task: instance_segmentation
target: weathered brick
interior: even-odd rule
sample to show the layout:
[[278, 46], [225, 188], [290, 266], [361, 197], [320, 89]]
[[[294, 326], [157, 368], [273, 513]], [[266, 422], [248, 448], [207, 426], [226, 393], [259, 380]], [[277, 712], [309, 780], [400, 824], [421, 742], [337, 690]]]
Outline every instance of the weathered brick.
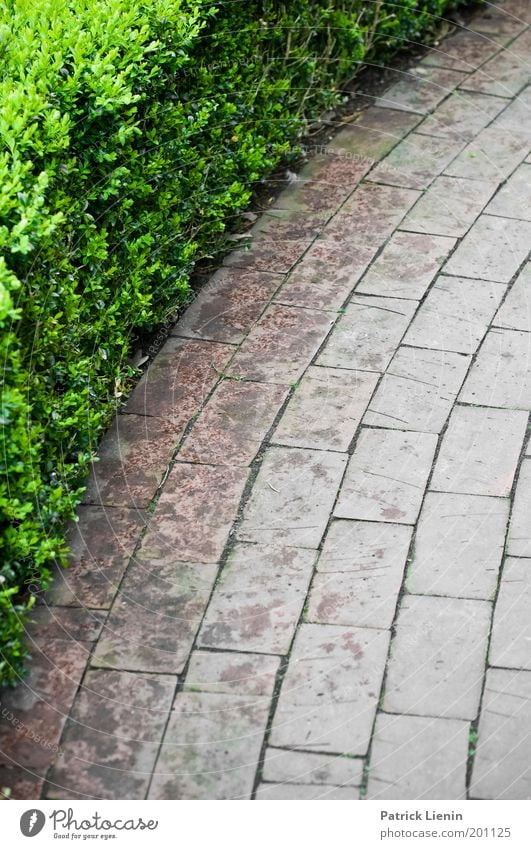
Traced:
[[324, 239], [344, 242], [350, 240], [356, 245], [378, 247], [393, 231], [418, 198], [420, 193], [411, 189], [364, 182], [351, 196], [338, 213], [325, 227], [322, 235]]
[[465, 29], [461, 29], [452, 35], [446, 38], [435, 47], [430, 47], [428, 52], [421, 62], [421, 65], [443, 67], [458, 71], [470, 72], [480, 65], [500, 50], [503, 44], [507, 43], [509, 36], [501, 34], [493, 34], [489, 37]]
[[512, 175], [491, 201], [486, 210], [488, 214], [531, 221], [531, 164], [522, 164]]
[[368, 405], [380, 375], [367, 372], [360, 372], [320, 367], [310, 367], [296, 389], [272, 437], [274, 442], [285, 445], [328, 450], [347, 451], [359, 423]]
[[527, 255], [531, 241], [531, 223], [486, 215], [482, 215], [472, 227], [449, 260], [444, 268], [445, 273], [453, 275], [508, 283]]
[[469, 30], [482, 33], [486, 33], [495, 37], [501, 34], [507, 34], [513, 36], [522, 31], [525, 27], [524, 16], [518, 11], [510, 13], [508, 8], [503, 4], [500, 9], [496, 8], [499, 3], [493, 2], [481, 15], [475, 15], [467, 24]]
[[440, 433], [444, 425], [467, 372], [470, 362], [470, 358], [457, 353], [427, 350], [420, 348], [400, 347], [395, 355], [388, 368], [363, 420], [365, 425], [436, 433]]
[[531, 34], [528, 29], [512, 42], [509, 48], [499, 53], [472, 74], [462, 83], [462, 87], [466, 89], [509, 98], [517, 94], [531, 79], [531, 71], [528, 65], [528, 58], [531, 45]]
[[312, 243], [313, 237], [305, 236], [301, 238], [289, 239], [266, 239], [257, 237], [246, 246], [229, 254], [223, 261], [224, 267], [228, 267], [285, 274], [298, 262]]
[[531, 602], [531, 559], [508, 557], [504, 564], [498, 597], [496, 602], [488, 661], [491, 666], [518, 669], [531, 669], [531, 657], [529, 651], [529, 644], [531, 640], [531, 624], [529, 616], [529, 606]]
[[492, 125], [483, 130], [463, 150], [447, 168], [445, 173], [452, 176], [470, 179], [482, 179], [501, 183], [524, 158], [529, 148], [528, 135], [521, 127], [508, 128]]
[[272, 695], [279, 666], [279, 659], [270, 655], [196, 650], [192, 653], [186, 679], [183, 684], [183, 692], [199, 692], [241, 696], [259, 697]]
[[383, 707], [386, 712], [466, 719], [475, 719], [481, 696], [492, 605], [486, 601], [420, 596], [405, 596], [400, 609], [388, 667]]
[[354, 800], [359, 798], [359, 790], [351, 787], [319, 787], [301, 784], [287, 784], [262, 783], [258, 785], [255, 798], [258, 800], [288, 800], [292, 801], [299, 800]]
[[327, 625], [302, 624], [297, 634], [274, 717], [270, 743], [274, 746], [302, 749], [311, 748], [331, 753], [361, 755], [367, 751], [383, 675], [388, 645], [388, 633], [374, 629], [358, 629]]
[[461, 393], [460, 400], [466, 403], [505, 408], [531, 410], [531, 373], [526, 367], [531, 358], [531, 335], [527, 332], [499, 329], [494, 329], [487, 334]]
[[531, 332], [531, 263], [528, 263], [523, 269], [510, 290], [508, 295], [503, 304], [497, 312], [493, 322], [495, 326], [510, 329]]
[[356, 120], [345, 124], [341, 130], [330, 143], [333, 148], [336, 144], [343, 150], [350, 152], [352, 156], [368, 157], [378, 161], [420, 122], [419, 115], [398, 110], [371, 106], [364, 110]]
[[450, 799], [455, 800], [466, 799], [466, 774], [468, 751], [468, 723], [455, 719], [442, 719], [429, 717], [390, 715], [380, 713], [377, 717], [370, 764], [367, 799]]
[[25, 630], [31, 642], [35, 641], [46, 645], [50, 640], [77, 641], [88, 643], [97, 640], [105, 620], [105, 612], [100, 610], [92, 610], [82, 607], [47, 606], [39, 605], [32, 609]]
[[430, 115], [418, 126], [418, 132], [459, 142], [459, 149], [455, 150], [456, 155], [465, 142], [473, 140], [481, 130], [493, 120], [501, 111], [506, 106], [506, 102], [500, 98], [474, 92], [458, 91], [451, 95]]
[[345, 466], [348, 457], [338, 453], [301, 449], [272, 447], [268, 449], [248, 502], [244, 510], [243, 521], [237, 533], [238, 540], [274, 544], [284, 543], [305, 548], [317, 548], [324, 533]]
[[271, 748], [266, 749], [265, 760], [262, 773], [262, 779], [266, 782], [286, 783], [321, 786], [359, 786], [362, 780], [363, 770], [363, 761], [359, 759], [325, 755], [317, 753]]
[[489, 181], [471, 180], [442, 176], [436, 179], [426, 193], [421, 197], [407, 216], [401, 226], [402, 230], [458, 237], [463, 236], [481, 212], [496, 189], [496, 184]]
[[407, 524], [413, 524], [417, 518], [436, 447], [437, 435], [424, 433], [407, 433], [391, 430], [363, 429], [349, 464], [334, 513], [336, 517]]
[[44, 783], [44, 778], [38, 775], [31, 769], [26, 769], [12, 765], [0, 765], [0, 800], [36, 800], [41, 798], [42, 791]]
[[432, 180], [443, 172], [445, 167], [452, 161], [462, 148], [464, 142], [453, 139], [443, 139], [412, 133], [403, 140], [371, 171], [369, 179], [373, 181], [417, 189], [424, 189], [430, 184]]
[[410, 593], [484, 599], [493, 599], [496, 590], [499, 570], [502, 558], [510, 503], [505, 499], [458, 494], [428, 492], [421, 513], [415, 540], [414, 557], [408, 572], [407, 587]]
[[507, 552], [512, 555], [523, 557], [531, 557], [531, 529], [530, 525], [531, 507], [531, 460], [524, 460], [520, 468], [512, 511], [507, 543]]
[[527, 414], [521, 411], [492, 409], [457, 406], [452, 413], [435, 467], [431, 488], [438, 491], [507, 497], [510, 493], [527, 425]]
[[466, 75], [454, 71], [441, 68], [423, 68], [421, 73], [415, 72], [415, 70], [402, 72], [404, 77], [389, 88], [385, 94], [375, 100], [375, 106], [424, 113], [432, 110], [455, 88], [463, 81]]

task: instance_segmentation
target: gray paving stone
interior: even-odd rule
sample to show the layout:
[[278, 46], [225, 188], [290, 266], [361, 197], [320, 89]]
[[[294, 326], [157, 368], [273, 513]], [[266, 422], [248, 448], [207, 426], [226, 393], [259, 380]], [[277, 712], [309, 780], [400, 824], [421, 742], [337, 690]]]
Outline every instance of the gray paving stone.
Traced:
[[410, 527], [381, 523], [337, 520], [332, 523], [321, 553], [310, 593], [306, 619], [311, 622], [380, 628], [389, 628], [393, 620], [411, 538], [412, 531]]
[[268, 449], [248, 502], [244, 510], [242, 523], [237, 533], [237, 538], [244, 541], [274, 544], [284, 543], [305, 548], [317, 548], [324, 533], [347, 460], [347, 456], [343, 454], [303, 449], [273, 447]]
[[349, 464], [334, 513], [339, 518], [346, 518], [406, 524], [414, 524], [418, 514], [437, 443], [437, 435], [424, 433], [406, 433], [393, 430], [363, 429]]
[[317, 787], [309, 785], [295, 784], [283, 784], [261, 783], [257, 788], [255, 800], [284, 800], [288, 801], [305, 800], [352, 800], [359, 799], [359, 789], [348, 787]]
[[452, 413], [436, 464], [431, 484], [432, 490], [448, 492], [507, 497], [510, 493], [527, 425], [527, 413], [519, 411], [457, 406]]
[[525, 157], [529, 149], [529, 136], [521, 127], [505, 128], [501, 126], [491, 125], [480, 132], [475, 139], [470, 142], [447, 168], [445, 173], [453, 176], [474, 179], [492, 180], [501, 183]]
[[498, 327], [529, 332], [531, 332], [531, 263], [528, 263], [522, 270], [509, 292], [503, 304], [496, 314], [493, 324]]
[[218, 580], [207, 610], [197, 642], [198, 646], [249, 652], [255, 651], [287, 655], [302, 609], [310, 582], [316, 555], [312, 550], [289, 547], [277, 548], [239, 543], [231, 552]]
[[363, 419], [363, 424], [403, 430], [440, 433], [447, 419], [469, 367], [470, 358], [461, 354], [443, 351], [433, 351], [420, 348], [400, 347], [395, 355]]
[[453, 139], [460, 142], [460, 148], [467, 142], [475, 138], [478, 133], [496, 117], [508, 103], [498, 97], [492, 97], [488, 95], [471, 92], [457, 91], [451, 95], [430, 115], [417, 128], [417, 132], [449, 139]]
[[508, 34], [514, 36], [523, 30], [526, 26], [525, 17], [529, 10], [528, 9], [522, 14], [525, 8], [525, 0], [523, 10], [521, 6], [517, 8], [504, 2], [499, 9], [500, 3], [496, 1], [488, 6], [482, 14], [475, 16], [468, 22], [467, 26], [471, 31], [486, 33], [493, 36], [501, 34]]
[[447, 237], [397, 231], [391, 238], [381, 253], [356, 287], [356, 293], [419, 300], [423, 297], [429, 285], [455, 245], [457, 240]]
[[319, 750], [328, 753], [364, 755], [368, 748], [386, 660], [389, 636], [387, 632], [374, 629], [358, 629], [327, 625], [302, 624], [297, 634], [274, 716], [270, 742], [272, 746]]
[[197, 692], [229, 695], [243, 697], [259, 697], [270, 696], [273, 692], [280, 662], [278, 658], [270, 655], [227, 652], [213, 652], [205, 650], [195, 650], [191, 656], [187, 674], [182, 687], [183, 692], [197, 693]]
[[531, 460], [524, 460], [520, 468], [512, 511], [507, 543], [507, 552], [512, 555], [523, 557], [531, 557]]
[[530, 102], [531, 104], [531, 86], [528, 86], [520, 92], [516, 98], [513, 98], [507, 107], [493, 122], [492, 127], [506, 129], [513, 132], [520, 133], [525, 132], [529, 133], [529, 129], [531, 125]]
[[371, 183], [363, 183], [353, 194], [323, 230], [322, 238], [328, 241], [333, 240], [343, 243], [350, 241], [355, 245], [380, 247], [382, 243], [394, 230], [418, 198], [420, 193], [411, 189]]
[[476, 360], [465, 383], [459, 400], [468, 403], [496, 407], [531, 410], [531, 335], [525, 332], [501, 329], [494, 329], [488, 333], [480, 349]]
[[442, 173], [447, 165], [456, 157], [464, 144], [458, 140], [433, 138], [429, 136], [412, 133], [403, 140], [381, 161], [370, 172], [369, 179], [376, 182], [418, 189], [425, 189], [432, 181], [436, 177]]
[[227, 685], [223, 683], [223, 677], [237, 674], [239, 665], [243, 664], [259, 672], [261, 663], [269, 671], [272, 658], [264, 656], [216, 653], [220, 692], [212, 691], [212, 682], [206, 682], [209, 688], [203, 692], [201, 682], [196, 680], [196, 692], [185, 691], [178, 693], [164, 736], [149, 795], [149, 799], [249, 799], [252, 792], [255, 774], [266, 728], [270, 706], [271, 691], [264, 695], [249, 695], [245, 680], [242, 688], [235, 687], [227, 692]]
[[385, 94], [375, 100], [375, 106], [424, 113], [432, 110], [454, 89], [463, 81], [466, 75], [454, 71], [441, 68], [421, 69], [425, 72], [420, 74], [414, 70], [403, 72], [403, 78], [389, 88]]
[[416, 534], [413, 560], [408, 570], [407, 589], [412, 594], [439, 595], [483, 599], [493, 599], [496, 590], [499, 570], [502, 560], [506, 530], [509, 516], [509, 503], [507, 499], [493, 498], [470, 495], [428, 492], [423, 505]]
[[327, 450], [347, 451], [360, 421], [369, 403], [379, 378], [378, 374], [320, 367], [310, 367], [297, 387], [272, 437], [272, 441], [279, 444]]
[[461, 87], [471, 90], [509, 98], [517, 94], [531, 79], [531, 69], [529, 65], [529, 53], [531, 46], [531, 33], [528, 29], [512, 42], [510, 46], [485, 63], [482, 67], [466, 78]]
[[529, 765], [531, 758], [531, 672], [500, 669], [490, 669], [487, 673], [484, 698], [478, 732], [478, 744], [473, 768], [470, 795], [474, 799], [490, 799], [527, 800], [531, 799], [531, 772]]
[[467, 722], [454, 719], [442, 719], [429, 717], [390, 715], [380, 713], [377, 717], [372, 747], [367, 794], [368, 799], [448, 799], [457, 800], [466, 799], [466, 777], [469, 727]]
[[506, 291], [504, 284], [440, 275], [416, 315], [404, 338], [405, 344], [419, 347], [473, 354], [477, 349]]
[[363, 775], [363, 760], [326, 755], [310, 752], [295, 751], [270, 747], [266, 751], [262, 777], [265, 782], [286, 783], [323, 786], [329, 785], [336, 786], [360, 786]]
[[369, 106], [356, 120], [346, 123], [330, 143], [331, 148], [338, 147], [354, 156], [368, 157], [377, 160], [382, 158], [406, 135], [419, 123], [420, 119], [418, 115], [400, 110], [394, 110]]
[[443, 271], [447, 274], [508, 283], [527, 255], [531, 241], [531, 223], [486, 215], [482, 215], [472, 227], [445, 266]]
[[479, 215], [496, 189], [496, 184], [490, 181], [470, 180], [445, 176], [441, 176], [436, 179], [426, 193], [421, 197], [407, 216], [401, 226], [402, 230], [458, 237], [463, 236]]
[[503, 667], [515, 669], [531, 669], [531, 654], [529, 650], [531, 639], [531, 621], [529, 614], [531, 599], [531, 559], [508, 557], [504, 564], [498, 597], [496, 601], [489, 655], [489, 665], [496, 667]]
[[381, 371], [385, 369], [410, 322], [416, 307], [415, 302], [400, 299], [365, 296], [356, 294], [333, 331], [317, 361], [318, 365], [372, 371]]
[[486, 210], [488, 214], [531, 221], [531, 164], [524, 163], [516, 170], [491, 201]]
[[492, 605], [487, 601], [421, 596], [405, 596], [400, 609], [387, 672], [383, 709], [388, 712], [474, 720], [477, 715], [482, 688]]
[[502, 48], [503, 44], [507, 43], [509, 36], [501, 34], [493, 34], [489, 36], [461, 29], [454, 33], [435, 46], [431, 46], [427, 54], [422, 60], [420, 64], [447, 68], [468, 73], [476, 68]]

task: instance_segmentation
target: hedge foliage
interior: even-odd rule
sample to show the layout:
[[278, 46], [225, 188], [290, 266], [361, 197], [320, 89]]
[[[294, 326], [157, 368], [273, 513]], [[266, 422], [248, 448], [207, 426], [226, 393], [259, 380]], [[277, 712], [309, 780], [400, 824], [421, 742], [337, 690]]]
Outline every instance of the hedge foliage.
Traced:
[[30, 584], [47, 585], [50, 563], [64, 555], [63, 529], [79, 499], [94, 445], [116, 407], [132, 369], [126, 364], [134, 334], [161, 322], [169, 308], [186, 301], [190, 274], [197, 260], [217, 253], [226, 224], [248, 205], [253, 183], [272, 170], [304, 131], [305, 119], [338, 101], [337, 87], [367, 55], [384, 59], [404, 43], [421, 40], [457, 0], [303, 0], [282, 3], [275, 0], [238, 0], [213, 5], [203, 0], [6, 0], [0, 11], [0, 352], [4, 382], [1, 401], [2, 440], [0, 492], [0, 682], [13, 682], [20, 673], [23, 656], [20, 640], [25, 612], [31, 604]]

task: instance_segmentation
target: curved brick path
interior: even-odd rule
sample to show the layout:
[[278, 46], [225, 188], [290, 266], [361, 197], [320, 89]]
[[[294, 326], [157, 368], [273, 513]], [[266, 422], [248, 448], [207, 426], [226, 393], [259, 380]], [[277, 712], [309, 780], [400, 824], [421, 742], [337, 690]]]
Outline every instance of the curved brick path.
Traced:
[[256, 224], [251, 251], [232, 254], [175, 328], [105, 441], [72, 544], [72, 563], [35, 611], [32, 675], [12, 693], [3, 693], [0, 786], [10, 786], [15, 798], [330, 798], [531, 798], [531, 460], [525, 439], [531, 402], [531, 264], [531, 28], [527, 0], [508, 0], [441, 44], [337, 136]]

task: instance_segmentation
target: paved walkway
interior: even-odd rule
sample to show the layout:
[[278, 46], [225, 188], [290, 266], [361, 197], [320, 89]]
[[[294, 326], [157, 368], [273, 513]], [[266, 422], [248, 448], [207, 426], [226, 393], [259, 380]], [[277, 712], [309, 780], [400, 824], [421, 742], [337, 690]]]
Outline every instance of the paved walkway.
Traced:
[[72, 561], [35, 611], [32, 675], [13, 692], [2, 693], [1, 782], [18, 798], [322, 799], [531, 798], [531, 455], [526, 438], [531, 400], [531, 157], [531, 11], [527, 1], [509, 0], [499, 9], [478, 13], [468, 29], [448, 38], [333, 139], [254, 227], [252, 249], [232, 254], [194, 302], [148, 370], [106, 439], [72, 538]]

